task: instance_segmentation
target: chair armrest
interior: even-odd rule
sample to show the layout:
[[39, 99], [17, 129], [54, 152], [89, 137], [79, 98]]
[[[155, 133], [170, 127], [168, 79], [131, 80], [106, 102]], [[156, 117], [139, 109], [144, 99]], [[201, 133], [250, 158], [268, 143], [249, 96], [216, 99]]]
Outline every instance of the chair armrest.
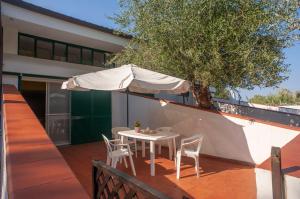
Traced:
[[108, 141], [112, 142], [121, 142], [121, 140], [119, 139], [115, 139], [111, 140]]
[[181, 144], [180, 150], [181, 152], [184, 151], [187, 146], [194, 144], [199, 142], [199, 139], [195, 139], [197, 140], [194, 140], [190, 142], [188, 142]]
[[190, 142], [188, 142], [181, 144], [181, 147], [183, 147], [194, 144], [195, 143], [199, 142], [199, 140], [197, 139], [195, 140], [194, 140]]
[[198, 135], [194, 135], [194, 136], [186, 138], [181, 139], [181, 144], [183, 144], [191, 140], [195, 140], [199, 138], [201, 136]]
[[127, 147], [129, 150], [130, 148], [129, 144], [112, 144], [115, 146]]

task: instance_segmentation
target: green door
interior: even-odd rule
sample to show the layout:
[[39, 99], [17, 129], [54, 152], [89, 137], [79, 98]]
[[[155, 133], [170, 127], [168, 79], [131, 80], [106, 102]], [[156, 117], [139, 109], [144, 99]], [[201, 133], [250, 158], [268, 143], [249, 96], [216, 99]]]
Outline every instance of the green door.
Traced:
[[98, 141], [98, 140], [102, 139], [101, 134], [105, 134], [109, 139], [111, 136], [111, 92], [103, 91], [87, 91], [89, 92], [81, 91], [72, 91], [71, 98], [71, 144], [79, 144]]

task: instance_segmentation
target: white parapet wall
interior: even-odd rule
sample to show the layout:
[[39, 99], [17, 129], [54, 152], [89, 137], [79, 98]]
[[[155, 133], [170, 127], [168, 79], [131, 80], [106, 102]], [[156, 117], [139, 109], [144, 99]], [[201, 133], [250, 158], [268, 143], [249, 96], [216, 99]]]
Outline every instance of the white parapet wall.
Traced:
[[[272, 175], [271, 171], [263, 169], [257, 168], [255, 169], [256, 181], [257, 195], [257, 199], [273, 199], [272, 184]], [[299, 199], [300, 197], [300, 179], [292, 176], [286, 175], [284, 177], [284, 181], [286, 194], [286, 198], [289, 199]]]
[[[272, 146], [283, 147], [300, 133], [299, 131], [279, 127], [230, 116], [183, 106], [170, 103], [164, 106], [157, 100], [150, 99], [137, 96], [129, 95], [129, 126], [133, 127], [134, 121], [138, 120], [142, 122], [142, 127], [146, 127], [155, 128], [163, 126], [172, 126], [176, 132], [184, 136], [190, 136], [194, 134], [205, 134], [205, 139], [201, 153], [224, 158], [247, 162], [251, 164], [260, 164], [270, 156]], [[126, 126], [126, 94], [123, 93], [113, 92], [112, 97], [112, 116], [113, 126]]]

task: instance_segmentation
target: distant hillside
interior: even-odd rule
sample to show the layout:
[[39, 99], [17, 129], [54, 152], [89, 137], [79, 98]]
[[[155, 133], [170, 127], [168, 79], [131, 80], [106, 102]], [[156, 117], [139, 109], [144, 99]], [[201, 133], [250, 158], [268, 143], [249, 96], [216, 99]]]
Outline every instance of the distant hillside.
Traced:
[[296, 105], [300, 105], [300, 91], [293, 92], [287, 89], [282, 89], [276, 93], [265, 96], [260, 95], [256, 95], [249, 100], [250, 103], [263, 104], [263, 105], [276, 106]]

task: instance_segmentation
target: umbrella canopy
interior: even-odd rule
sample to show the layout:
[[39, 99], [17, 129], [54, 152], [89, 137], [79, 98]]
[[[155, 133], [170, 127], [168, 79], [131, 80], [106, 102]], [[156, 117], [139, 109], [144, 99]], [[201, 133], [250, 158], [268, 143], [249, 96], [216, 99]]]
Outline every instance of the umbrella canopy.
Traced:
[[117, 68], [99, 71], [76, 76], [73, 77], [64, 82], [61, 89], [78, 90], [96, 90], [119, 91], [124, 91], [127, 89], [132, 92], [143, 93], [149, 93], [154, 94], [163, 91], [167, 92], [171, 94], [177, 94], [184, 93], [188, 92], [190, 86], [188, 81], [184, 80], [174, 77], [152, 71], [138, 67], [132, 64], [128, 64]]

